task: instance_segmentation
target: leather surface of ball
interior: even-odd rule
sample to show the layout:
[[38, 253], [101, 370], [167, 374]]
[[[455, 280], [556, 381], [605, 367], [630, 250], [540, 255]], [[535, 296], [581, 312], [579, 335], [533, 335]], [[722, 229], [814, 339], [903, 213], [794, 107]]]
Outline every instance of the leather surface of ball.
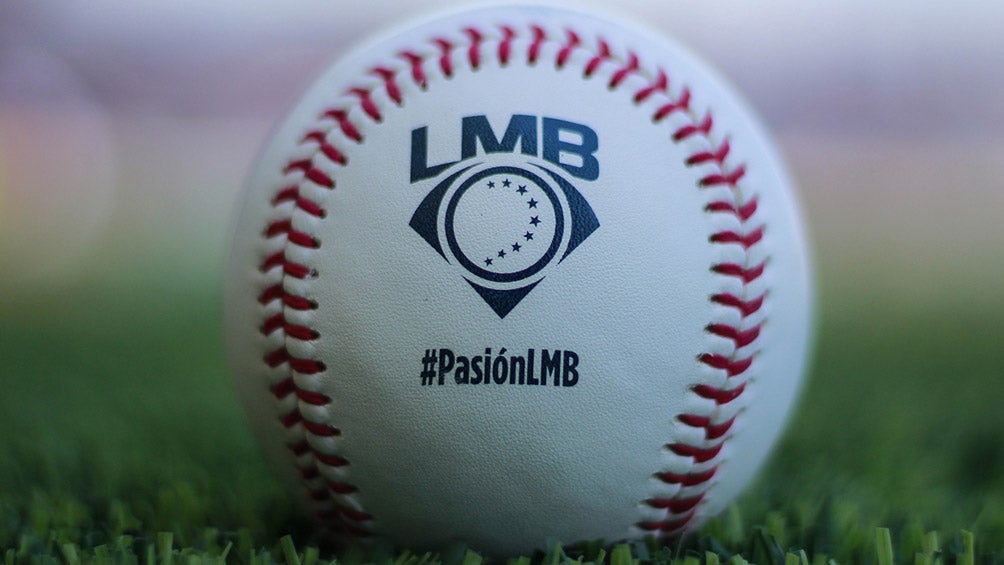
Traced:
[[490, 554], [513, 555], [543, 547], [548, 537], [564, 541], [679, 536], [726, 508], [753, 478], [776, 441], [797, 397], [811, 331], [811, 275], [800, 211], [784, 166], [758, 121], [728, 83], [673, 41], [629, 23], [560, 8], [498, 6], [458, 11], [388, 32], [347, 54], [321, 77], [276, 129], [246, 183], [227, 268], [225, 321], [231, 366], [254, 431], [281, 476], [323, 526], [345, 537], [383, 537], [411, 547], [439, 547], [458, 539]]

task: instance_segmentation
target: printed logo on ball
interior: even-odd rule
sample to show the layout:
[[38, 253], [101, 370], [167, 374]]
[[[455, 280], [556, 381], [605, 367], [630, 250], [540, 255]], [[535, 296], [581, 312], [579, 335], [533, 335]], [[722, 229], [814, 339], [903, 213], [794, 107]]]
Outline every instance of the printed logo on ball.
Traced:
[[595, 154], [599, 145], [595, 131], [585, 125], [550, 117], [517, 114], [512, 115], [501, 137], [497, 136], [485, 114], [461, 118], [460, 129], [460, 160], [429, 165], [429, 136], [450, 134], [444, 131], [430, 131], [427, 125], [411, 131], [411, 184], [427, 181], [434, 185], [410, 218], [409, 226], [457, 271], [499, 317], [504, 318], [550, 273], [599, 227], [599, 222], [588, 202], [570, 180], [595, 181], [599, 176], [600, 165]]

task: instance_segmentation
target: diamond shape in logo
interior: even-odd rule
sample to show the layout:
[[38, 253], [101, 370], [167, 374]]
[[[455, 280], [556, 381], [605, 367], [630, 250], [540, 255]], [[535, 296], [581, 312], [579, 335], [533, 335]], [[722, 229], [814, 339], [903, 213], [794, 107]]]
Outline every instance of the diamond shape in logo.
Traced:
[[503, 318], [560, 263], [600, 226], [595, 214], [581, 193], [557, 172], [537, 164], [525, 168], [513, 166], [490, 166], [475, 164], [454, 172], [438, 183], [417, 208], [409, 224], [447, 263], [454, 266], [499, 317]]

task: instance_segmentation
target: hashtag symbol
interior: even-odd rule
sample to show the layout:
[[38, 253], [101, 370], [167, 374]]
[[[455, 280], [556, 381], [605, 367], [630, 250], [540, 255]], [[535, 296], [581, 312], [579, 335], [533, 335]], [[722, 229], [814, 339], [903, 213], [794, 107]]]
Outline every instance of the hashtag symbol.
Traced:
[[432, 385], [436, 374], [437, 350], [433, 349], [427, 349], [422, 359], [423, 369], [420, 375], [422, 385]]

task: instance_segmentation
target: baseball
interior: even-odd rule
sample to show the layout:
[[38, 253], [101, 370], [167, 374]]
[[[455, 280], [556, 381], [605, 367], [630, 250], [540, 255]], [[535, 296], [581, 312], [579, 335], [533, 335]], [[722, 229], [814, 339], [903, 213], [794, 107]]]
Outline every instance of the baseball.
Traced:
[[555, 7], [497, 6], [457, 11], [387, 33], [343, 57], [317, 81], [274, 132], [247, 181], [226, 272], [225, 326], [232, 369], [253, 429], [278, 472], [324, 527], [346, 538], [382, 537], [410, 547], [440, 547], [458, 539], [487, 554], [514, 555], [543, 548], [549, 538], [565, 542], [683, 536], [726, 508], [752, 479], [777, 439], [797, 397], [811, 330], [811, 280], [806, 242], [793, 186], [772, 143], [746, 105], [720, 76], [677, 44], [655, 33], [605, 17]]

